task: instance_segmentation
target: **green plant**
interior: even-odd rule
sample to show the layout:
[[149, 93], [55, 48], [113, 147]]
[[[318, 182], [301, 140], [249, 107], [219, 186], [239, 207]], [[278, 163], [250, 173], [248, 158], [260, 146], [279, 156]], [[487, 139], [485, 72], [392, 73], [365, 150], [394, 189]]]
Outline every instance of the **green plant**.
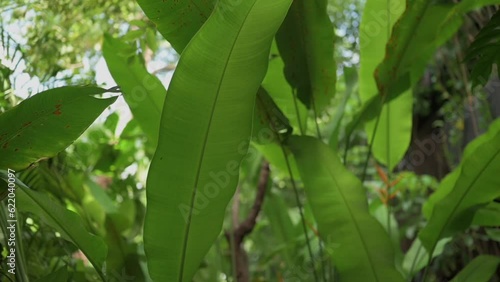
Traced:
[[[120, 33], [113, 28], [103, 31], [102, 54], [117, 87], [71, 86], [57, 87], [23, 99], [14, 96], [16, 71], [4, 66], [0, 67], [0, 92], [6, 99], [0, 103], [0, 177], [2, 181], [0, 221], [6, 263], [16, 261], [0, 273], [18, 281], [384, 281], [497, 281], [499, 208], [500, 120], [488, 121], [488, 132], [474, 137], [457, 158], [444, 159], [453, 169], [444, 179], [419, 173], [417, 168], [444, 146], [454, 145], [445, 138], [464, 129], [454, 126], [446, 132], [451, 119], [438, 117], [430, 127], [441, 124], [440, 130], [420, 141], [418, 114], [430, 116], [434, 110], [451, 112], [449, 104], [436, 106], [434, 101], [465, 101], [452, 91], [463, 90], [470, 96], [481, 97], [470, 90], [480, 79], [490, 75], [490, 66], [499, 60], [494, 56], [497, 13], [487, 21], [471, 46], [466, 59], [480, 56], [469, 81], [463, 64], [446, 73], [453, 77], [455, 71], [461, 74], [463, 81], [427, 79], [432, 71], [441, 67], [436, 58], [449, 51], [448, 41], [460, 42], [460, 29], [469, 27], [467, 17], [482, 18], [481, 10], [492, 15], [499, 1], [462, 1], [456, 4], [426, 0], [398, 1], [367, 0], [361, 18], [360, 3], [354, 1], [348, 8], [326, 0], [208, 0], [180, 1], [137, 0], [149, 20], [128, 17]], [[167, 88], [160, 72], [148, 72], [151, 61], [166, 60], [162, 52], [180, 53], [174, 72]], [[50, 64], [31, 67], [45, 81], [60, 71], [56, 56], [44, 52], [27, 54], [20, 49], [23, 58], [43, 56]], [[122, 109], [93, 122], [121, 96], [134, 118], [124, 123]], [[359, 46], [351, 47], [337, 36], [341, 32], [358, 37]], [[342, 27], [342, 11], [356, 11], [345, 17], [356, 24]], [[442, 99], [433, 99], [427, 89], [442, 92]], [[153, 27], [167, 40], [171, 48], [157, 37]], [[449, 267], [443, 260], [460, 255]], [[64, 23], [73, 12], [62, 9]], [[339, 15], [335, 29], [330, 16]], [[10, 39], [1, 45], [10, 50]], [[8, 218], [17, 219], [13, 227]]]

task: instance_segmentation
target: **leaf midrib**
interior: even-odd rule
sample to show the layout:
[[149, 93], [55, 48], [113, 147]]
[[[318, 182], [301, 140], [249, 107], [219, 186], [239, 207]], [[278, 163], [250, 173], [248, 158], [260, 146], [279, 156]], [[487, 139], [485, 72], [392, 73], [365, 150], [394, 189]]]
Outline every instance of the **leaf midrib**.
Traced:
[[216, 95], [213, 103], [210, 116], [208, 125], [205, 134], [201, 152], [196, 173], [194, 187], [191, 198], [190, 208], [187, 221], [182, 253], [181, 258], [181, 263], [179, 277], [179, 282], [182, 282], [183, 277], [184, 273], [184, 269], [187, 247], [190, 233], [191, 221], [194, 206], [194, 202], [197, 194], [197, 189], [202, 167], [209, 135], [217, 103], [223, 82], [226, 77], [226, 71], [238, 40], [240, 38], [240, 34], [247, 21], [248, 17], [251, 13], [254, 8], [257, 1], [260, 0], [255, 0], [252, 5], [249, 9], [239, 29], [236, 34], [235, 39], [232, 45], [226, 61], [222, 72], [222, 76], [217, 87]]

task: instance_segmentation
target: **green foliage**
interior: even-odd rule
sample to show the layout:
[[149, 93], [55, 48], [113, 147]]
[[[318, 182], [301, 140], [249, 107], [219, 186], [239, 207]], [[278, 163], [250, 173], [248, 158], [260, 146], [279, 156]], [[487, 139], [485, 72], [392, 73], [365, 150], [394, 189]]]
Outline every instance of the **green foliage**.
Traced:
[[[85, 229], [82, 221], [77, 214], [53, 203], [47, 195], [32, 190], [21, 182], [16, 183], [20, 188], [16, 192], [17, 205], [21, 211], [33, 213], [39, 216], [49, 225], [61, 234], [62, 237], [72, 242], [82, 251], [92, 264], [104, 282], [105, 280], [105, 275], [103, 271], [103, 265], [107, 252], [107, 248], [102, 239], [93, 235], [88, 233]], [[1, 171], [1, 178], [7, 183], [9, 178], [14, 177], [5, 171]]]
[[[180, 54], [188, 44], [191, 39], [209, 17], [215, 5], [215, 0], [174, 1], [165, 2], [161, 0], [137, 0], [138, 4], [140, 5], [144, 12], [156, 25], [159, 32], [166, 38], [176, 51]], [[221, 5], [230, 5], [226, 7], [231, 7], [234, 5], [222, 3]]]
[[327, 245], [327, 250], [331, 255], [343, 281], [404, 281], [394, 267], [394, 255], [389, 238], [380, 224], [369, 213], [366, 199], [361, 182], [352, 174], [344, 168], [335, 152], [319, 141], [309, 137], [292, 137], [288, 142], [296, 158], [303, 181], [306, 193], [312, 207], [315, 218], [318, 222], [320, 233]]
[[10, 168], [16, 170], [22, 169], [44, 158], [50, 157], [63, 150], [82, 134], [103, 111], [116, 100], [116, 98], [98, 99], [92, 96], [105, 93], [105, 89], [94, 87], [63, 87], [43, 92], [24, 101], [12, 109], [0, 115], [0, 149], [2, 156], [0, 167], [5, 169]]
[[500, 40], [498, 36], [500, 28], [500, 12], [497, 12], [491, 19], [487, 25], [483, 28], [481, 30], [472, 43], [467, 51], [467, 55], [465, 60], [472, 60], [473, 58], [477, 58], [471, 74], [471, 78], [473, 82], [473, 87], [477, 85], [484, 85], [490, 76], [493, 63], [500, 67]]
[[490, 281], [491, 278], [496, 271], [500, 262], [500, 258], [493, 256], [484, 255], [477, 257], [472, 261], [455, 277], [450, 282], [485, 282]]
[[[89, 57], [96, 59], [98, 49], [93, 48], [101, 41], [104, 29], [109, 33], [117, 34], [127, 21], [140, 16], [140, 10], [134, 1], [110, 1], [106, 0], [76, 1], [65, 0], [55, 1], [46, 0], [33, 2], [21, 0], [10, 0], [0, 3], [1, 22], [0, 33], [6, 32], [14, 40], [4, 48], [12, 47], [19, 50], [26, 64], [26, 72], [32, 76], [37, 77], [43, 82], [51, 79], [64, 77], [68, 78], [79, 77], [83, 80], [93, 79], [95, 73], [85, 65], [85, 60]], [[24, 36], [14, 30], [22, 31]]]
[[296, 132], [304, 132], [307, 128], [307, 122], [308, 114], [307, 109], [304, 104], [297, 99], [293, 89], [288, 83], [285, 77], [284, 70], [285, 66], [283, 60], [278, 51], [276, 44], [272, 45], [268, 69], [266, 75], [262, 84], [263, 88], [267, 91], [274, 101], [288, 118], [291, 124]]
[[430, 215], [429, 221], [425, 228], [420, 232], [419, 237], [428, 251], [432, 253], [439, 239], [451, 236], [469, 227], [477, 210], [491, 202], [500, 196], [500, 192], [497, 188], [500, 183], [497, 176], [497, 172], [500, 166], [500, 149], [498, 145], [500, 141], [500, 120], [498, 120], [490, 126], [489, 132], [478, 138], [468, 145], [465, 151], [463, 160], [460, 166], [447, 181], [443, 181], [435, 194], [431, 198], [438, 197], [430, 207]]
[[68, 272], [66, 268], [64, 267], [63, 267], [42, 278], [36, 281], [39, 282], [66, 282], [68, 279]]
[[[483, 113], [490, 105], [474, 86], [490, 75], [492, 65], [498, 63], [496, 36], [498, 17], [497, 0], [431, 1], [250, 0], [108, 1], [97, 0], [85, 3], [63, 0], [35, 3], [12, 0], [0, 3], [0, 169], [17, 169], [1, 179], [16, 178], [18, 214], [17, 239], [18, 273], [5, 275], [20, 281], [196, 281], [410, 281], [488, 281], [497, 268], [499, 212], [498, 177], [500, 122], [493, 122], [487, 134], [478, 135], [495, 117]], [[108, 90], [92, 86], [64, 86], [92, 82], [104, 61], [111, 75], [103, 84], [115, 85], [110, 92], [123, 92], [122, 98], [98, 98]], [[3, 254], [7, 253], [7, 200], [0, 208]], [[459, 136], [469, 143], [464, 153], [454, 140]], [[64, 85], [32, 96], [30, 87], [45, 89]], [[443, 140], [434, 140], [435, 127], [441, 128]], [[472, 37], [477, 36], [466, 55], [462, 53]], [[465, 62], [477, 63], [469, 76]], [[469, 112], [461, 108], [466, 92]], [[478, 137], [469, 141], [471, 125]], [[442, 171], [453, 171], [441, 180]], [[157, 30], [167, 41], [159, 41]], [[473, 109], [475, 99], [482, 105]], [[432, 174], [422, 176], [422, 168]], [[9, 190], [1, 189], [2, 199]]]
[[[377, 0], [369, 0], [365, 7], [360, 29], [360, 55], [361, 59], [360, 68], [359, 96], [366, 105], [375, 96], [388, 97], [387, 93], [381, 88], [376, 88], [379, 77], [375, 71], [377, 66], [384, 58], [387, 43], [390, 37], [390, 31], [405, 8], [405, 0], [392, 1], [389, 7], [385, 1]], [[385, 165], [391, 170], [396, 166], [405, 154], [411, 139], [412, 117], [412, 94], [409, 90], [391, 101], [386, 101], [385, 97], [382, 101], [385, 105], [377, 112], [376, 117], [365, 124], [365, 130], [373, 149], [373, 153], [376, 159]], [[393, 81], [389, 85], [398, 84]]]
[[[230, 1], [219, 2], [216, 10], [183, 52], [167, 94], [160, 126], [159, 144], [152, 162], [148, 178], [148, 208], [145, 225], [145, 245], [151, 277], [157, 280], [189, 281], [220, 231], [225, 209], [236, 186], [238, 167], [247, 149], [256, 92], [265, 74], [272, 38], [290, 5], [290, 1], [281, 1], [271, 4], [258, 0], [243, 3], [236, 9]], [[166, 226], [165, 219], [170, 223]]]
[[285, 64], [285, 75], [294, 92], [300, 101], [315, 112], [315, 116], [319, 116], [322, 111], [329, 105], [335, 93], [336, 71], [336, 67], [333, 55], [333, 31], [330, 20], [326, 12], [327, 4], [327, 0], [315, 0], [311, 1], [303, 0], [294, 0], [285, 19], [276, 36], [276, 40], [278, 48]]
[[[406, 253], [403, 260], [402, 265], [403, 268], [406, 273], [407, 277], [413, 277], [420, 270], [424, 268], [427, 264], [429, 260], [429, 252], [427, 252], [421, 241], [417, 237], [413, 242], [410, 248]], [[437, 244], [432, 256], [434, 258], [442, 254], [446, 244], [451, 240], [449, 239], [441, 239]]]
[[163, 103], [166, 95], [166, 91], [160, 80], [155, 76], [149, 73], [147, 70], [141, 54], [137, 54], [136, 48], [118, 39], [115, 39], [108, 35], [104, 36], [103, 51], [103, 55], [110, 71], [114, 79], [118, 84], [123, 95], [135, 118], [148, 138], [148, 146], [152, 151], [157, 147], [158, 131]]

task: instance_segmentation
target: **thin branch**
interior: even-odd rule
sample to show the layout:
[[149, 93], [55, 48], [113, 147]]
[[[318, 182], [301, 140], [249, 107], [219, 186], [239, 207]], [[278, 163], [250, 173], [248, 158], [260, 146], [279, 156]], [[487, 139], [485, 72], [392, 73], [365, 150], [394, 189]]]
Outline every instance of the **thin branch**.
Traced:
[[263, 163], [261, 170], [258, 184], [257, 189], [257, 193], [253, 205], [249, 214], [245, 220], [239, 224], [237, 226], [234, 230], [235, 240], [237, 244], [243, 241], [244, 237], [250, 233], [255, 226], [257, 217], [260, 212], [263, 203], [270, 172], [269, 168], [269, 164], [267, 161]]
[[[236, 214], [240, 208], [233, 204], [233, 224], [234, 228], [231, 232], [227, 231], [225, 233], [226, 238], [230, 244], [232, 249], [233, 263], [233, 268], [236, 273], [236, 281], [241, 282], [248, 282], [250, 279], [248, 261], [247, 255], [242, 245], [244, 238], [251, 233], [255, 226], [257, 221], [257, 219], [263, 204], [270, 173], [269, 164], [266, 160], [262, 166], [260, 173], [259, 181], [257, 186], [257, 190], [254, 202], [249, 214], [245, 220], [239, 224], [237, 221], [238, 215]], [[238, 202], [238, 199], [234, 200]]]

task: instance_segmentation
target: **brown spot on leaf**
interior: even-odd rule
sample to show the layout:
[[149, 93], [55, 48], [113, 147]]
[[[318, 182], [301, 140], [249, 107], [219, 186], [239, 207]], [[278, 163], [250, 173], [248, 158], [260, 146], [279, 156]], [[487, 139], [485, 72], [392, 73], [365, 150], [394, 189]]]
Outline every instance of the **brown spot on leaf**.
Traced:
[[5, 145], [2, 146], [2, 148], [6, 149], [7, 148], [9, 143], [7, 142], [3, 144]]
[[32, 122], [27, 122], [23, 124], [22, 127], [26, 127], [32, 124]]
[[58, 116], [62, 114], [61, 110], [59, 109], [57, 109], [57, 110], [53, 112], [53, 114]]
[[14, 150], [15, 152], [19, 151], [19, 148], [17, 148]]

